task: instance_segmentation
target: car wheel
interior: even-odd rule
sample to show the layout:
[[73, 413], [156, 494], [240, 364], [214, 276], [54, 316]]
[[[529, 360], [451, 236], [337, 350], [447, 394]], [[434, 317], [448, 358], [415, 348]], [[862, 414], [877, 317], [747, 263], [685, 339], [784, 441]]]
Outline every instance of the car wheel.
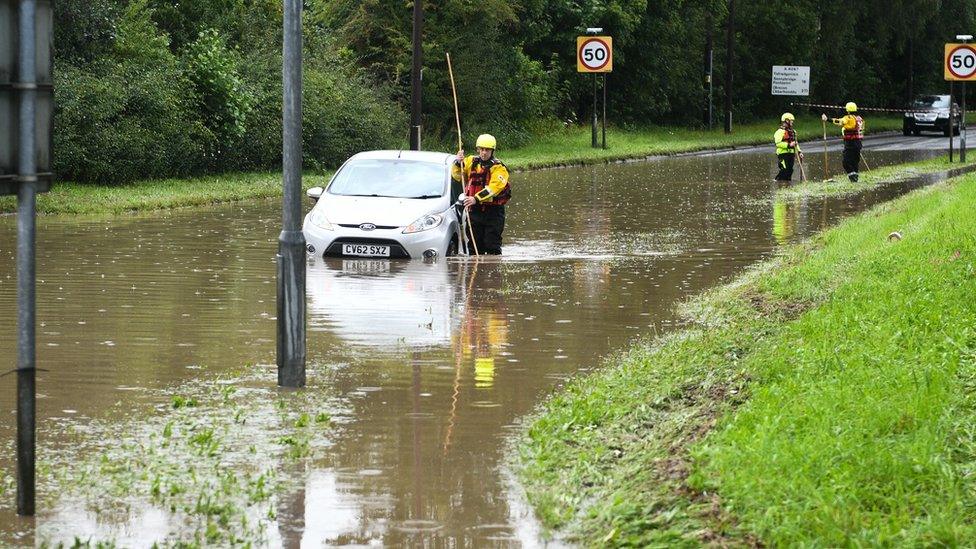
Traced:
[[446, 254], [447, 257], [458, 256], [458, 240], [456, 235], [452, 237], [452, 238], [447, 249]]
[[912, 133], [915, 136], [919, 136], [921, 132], [922, 131], [918, 129], [914, 129], [913, 128]]
[[903, 124], [903, 134], [904, 136], [908, 136], [911, 134], [912, 130], [911, 126], [910, 126], [906, 123], [907, 124]]

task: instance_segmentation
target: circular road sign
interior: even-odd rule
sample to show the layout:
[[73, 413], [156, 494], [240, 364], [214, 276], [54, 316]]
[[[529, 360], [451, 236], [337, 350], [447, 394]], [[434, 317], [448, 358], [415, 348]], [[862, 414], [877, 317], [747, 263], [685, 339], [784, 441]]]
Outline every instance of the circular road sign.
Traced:
[[581, 65], [590, 71], [600, 71], [606, 67], [611, 60], [611, 49], [609, 44], [601, 37], [592, 37], [583, 40], [578, 50], [578, 60]]
[[956, 78], [961, 79], [970, 79], [976, 72], [976, 51], [973, 46], [966, 44], [957, 46], [949, 52], [946, 59], [947, 67], [947, 71]]

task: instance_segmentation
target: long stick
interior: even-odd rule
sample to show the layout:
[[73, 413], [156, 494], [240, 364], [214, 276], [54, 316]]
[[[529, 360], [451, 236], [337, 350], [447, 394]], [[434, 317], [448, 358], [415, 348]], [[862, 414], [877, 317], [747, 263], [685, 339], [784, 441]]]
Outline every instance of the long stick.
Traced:
[[830, 178], [829, 166], [828, 157], [828, 147], [826, 131], [826, 120], [822, 119], [823, 131], [824, 153], [824, 157], [825, 173], [824, 178], [825, 180]]
[[801, 181], [806, 181], [805, 170], [804, 172], [803, 164], [799, 156], [799, 152], [795, 151], [794, 153], [796, 162], [798, 165], [800, 169], [801, 179]]
[[865, 165], [870, 173], [871, 169], [866, 159], [863, 154], [863, 152], [860, 153], [861, 159], [865, 164]]
[[[459, 111], [455, 84], [450, 56], [449, 52], [446, 52], [446, 58], [448, 66], [455, 111], [456, 124], [458, 136], [458, 151], [462, 150], [463, 146], [460, 123]], [[477, 245], [474, 239], [473, 228], [471, 227], [469, 211], [466, 206], [464, 212], [472, 246], [474, 247], [476, 256], [480, 255], [478, 251]], [[462, 186], [467, 194], [467, 185], [465, 181], [464, 168], [463, 163], [460, 170]]]

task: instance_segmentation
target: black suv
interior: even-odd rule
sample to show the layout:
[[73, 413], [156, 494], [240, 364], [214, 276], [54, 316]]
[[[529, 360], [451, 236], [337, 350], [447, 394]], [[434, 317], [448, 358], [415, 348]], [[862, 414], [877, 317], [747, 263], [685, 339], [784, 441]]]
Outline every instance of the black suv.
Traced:
[[[921, 95], [916, 97], [904, 114], [903, 125], [903, 133], [906, 137], [911, 134], [918, 135], [922, 131], [938, 131], [949, 137], [950, 127], [949, 104], [950, 95]], [[959, 135], [961, 119], [959, 105], [953, 102], [952, 107], [953, 114], [951, 127], [954, 135]]]

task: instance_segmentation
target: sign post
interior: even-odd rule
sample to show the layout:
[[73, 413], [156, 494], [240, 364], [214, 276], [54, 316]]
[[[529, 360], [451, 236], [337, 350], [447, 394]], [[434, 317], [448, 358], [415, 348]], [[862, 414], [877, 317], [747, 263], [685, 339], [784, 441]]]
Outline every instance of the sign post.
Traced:
[[[966, 127], [966, 81], [976, 80], [976, 47], [965, 43], [950, 43], [945, 45], [944, 68], [944, 74], [945, 80], [962, 82], [961, 101], [961, 133], [959, 153], [960, 162], [965, 162], [967, 134]], [[958, 35], [957, 39], [965, 41], [973, 37], [968, 35]], [[950, 116], [950, 134], [952, 133]]]
[[772, 66], [771, 94], [775, 96], [809, 96], [810, 88], [810, 66]]
[[[593, 98], [591, 144], [593, 148], [598, 148], [597, 131], [597, 73], [604, 73], [604, 91], [606, 87], [606, 73], [612, 72], [613, 61], [612, 50], [612, 36], [578, 36], [577, 41], [577, 71], [581, 73], [593, 73]], [[606, 98], [604, 93], [604, 129], [605, 123]], [[605, 134], [604, 130], [603, 148], [606, 148]], [[601, 33], [602, 29], [592, 29]]]

